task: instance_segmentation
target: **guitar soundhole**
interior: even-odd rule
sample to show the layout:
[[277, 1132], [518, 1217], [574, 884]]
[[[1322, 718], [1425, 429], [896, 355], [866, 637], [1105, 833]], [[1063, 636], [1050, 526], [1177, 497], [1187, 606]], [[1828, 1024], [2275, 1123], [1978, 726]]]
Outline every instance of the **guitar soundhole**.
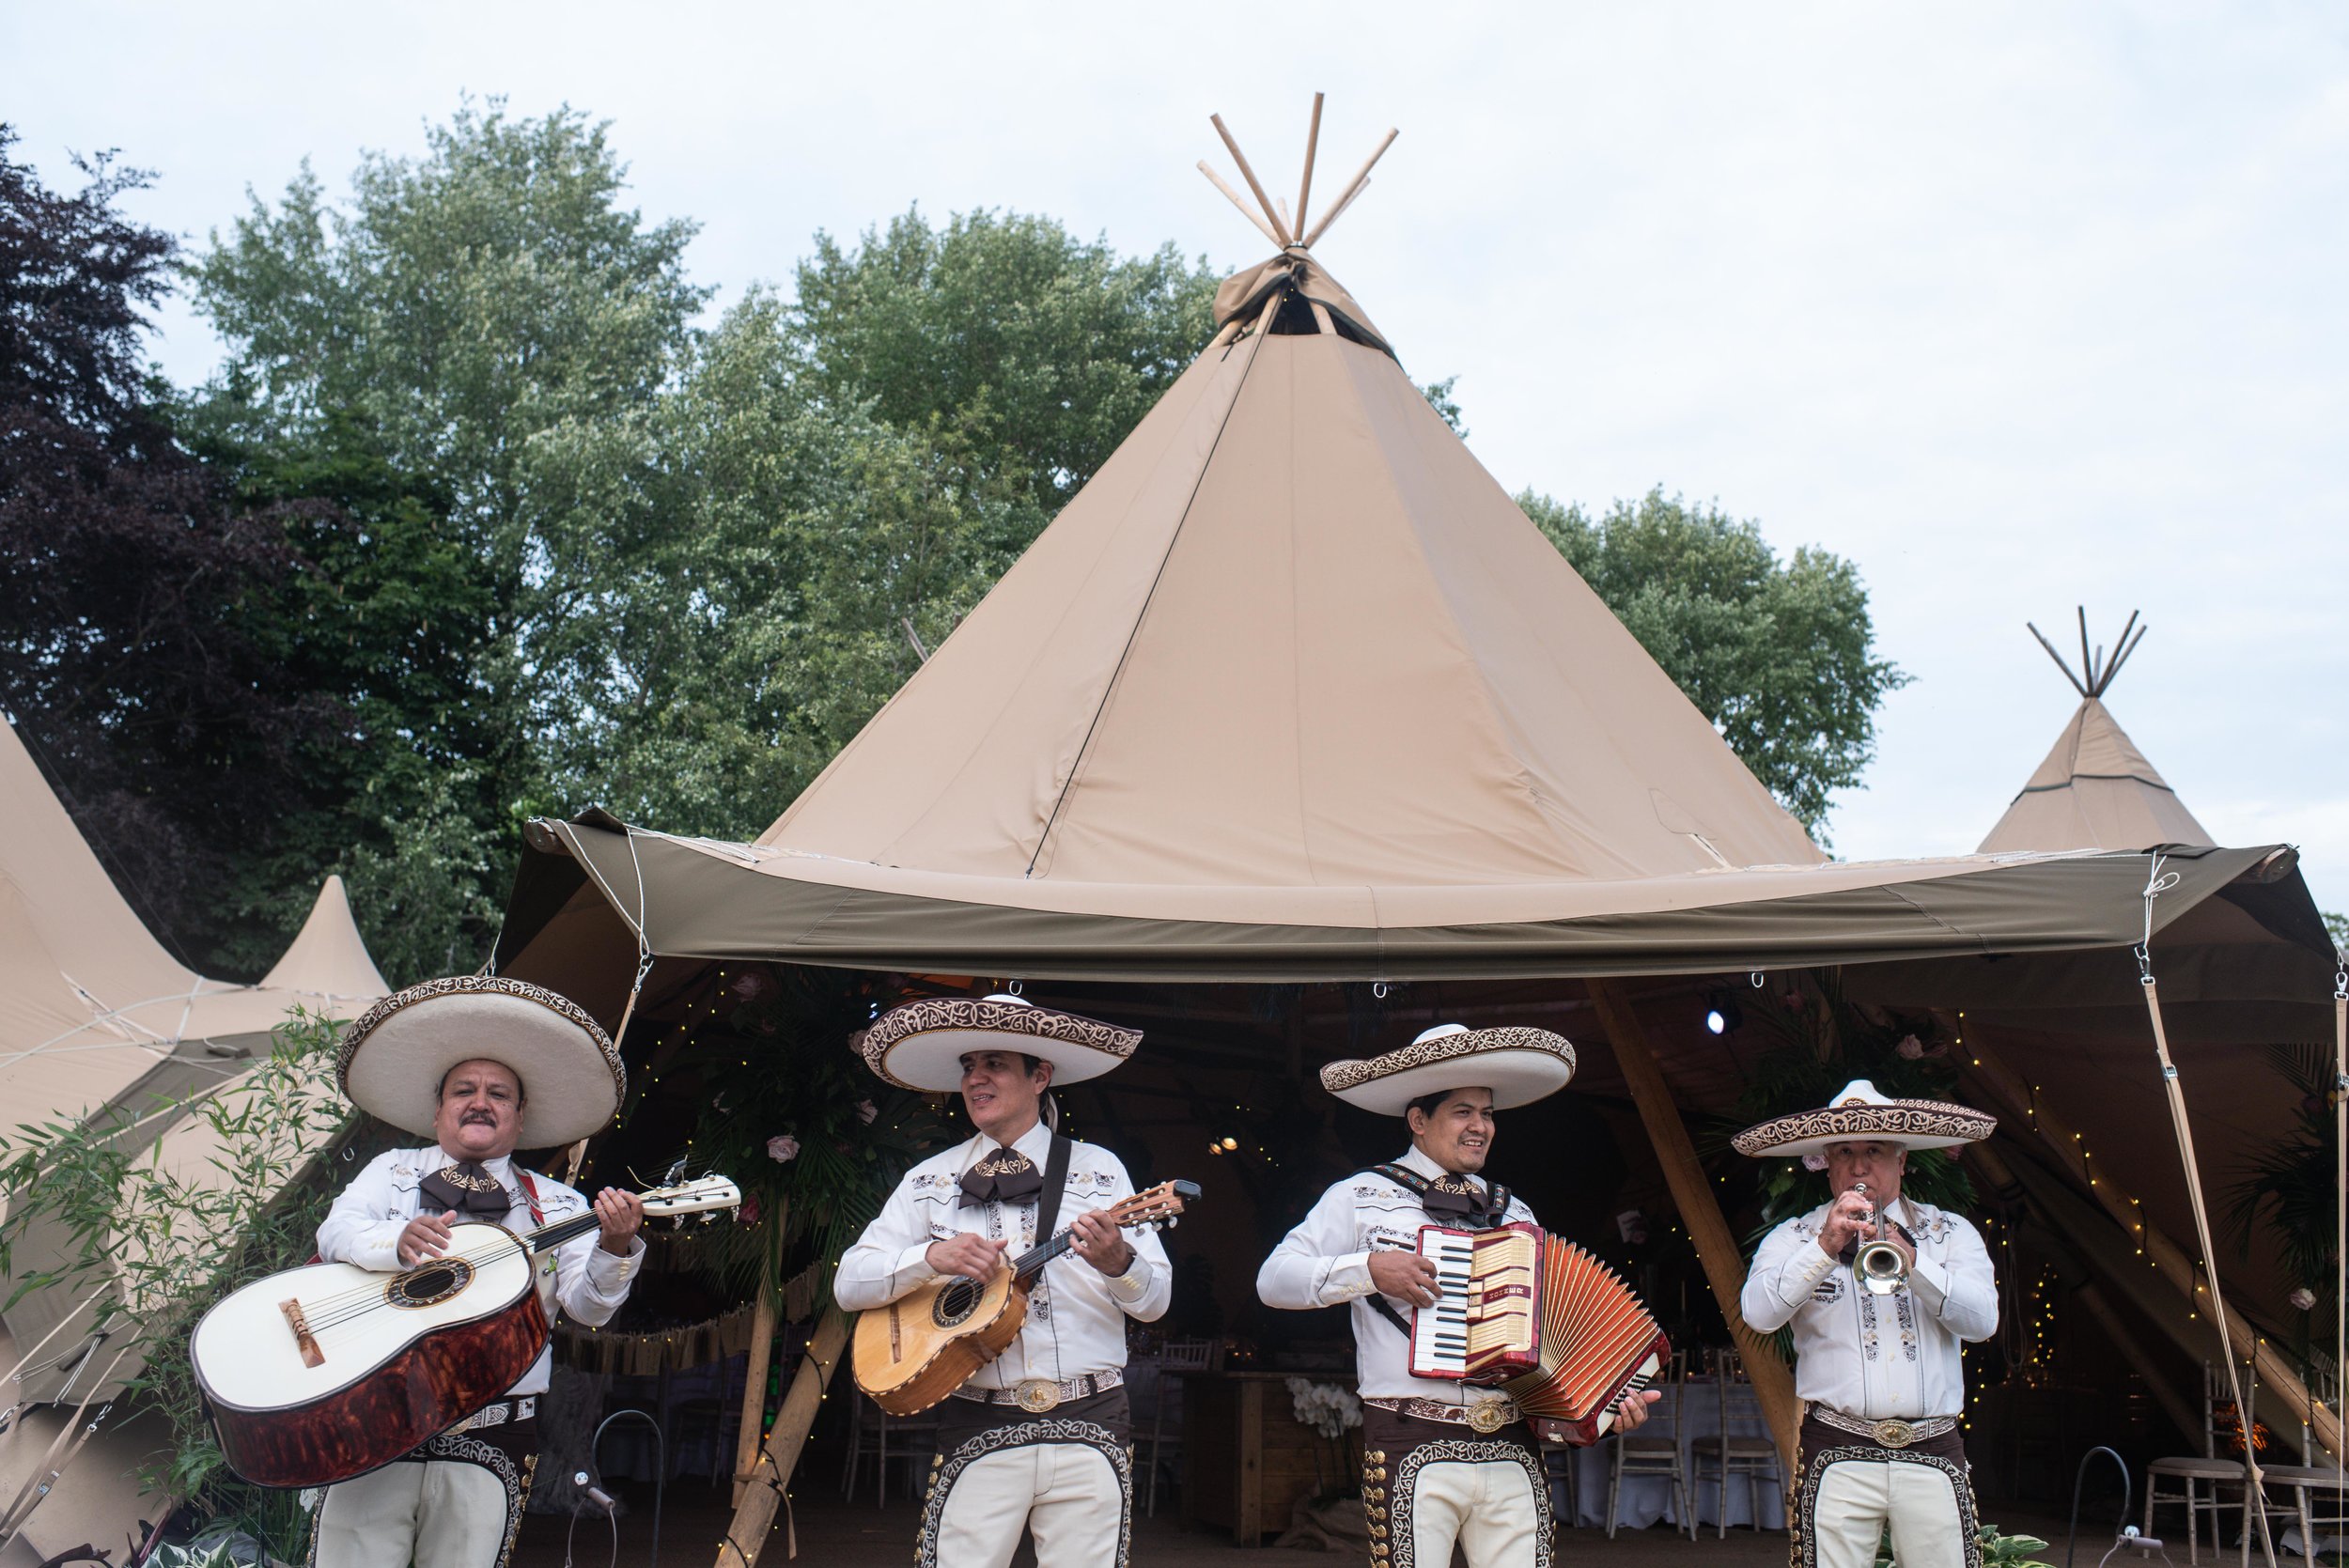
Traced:
[[448, 1299], [465, 1288], [473, 1277], [473, 1267], [462, 1260], [442, 1258], [394, 1279], [385, 1287], [387, 1302], [395, 1307], [413, 1309], [430, 1306]]
[[982, 1288], [974, 1281], [961, 1279], [940, 1292], [934, 1301], [933, 1315], [936, 1326], [942, 1328], [957, 1327], [971, 1316], [982, 1296]]

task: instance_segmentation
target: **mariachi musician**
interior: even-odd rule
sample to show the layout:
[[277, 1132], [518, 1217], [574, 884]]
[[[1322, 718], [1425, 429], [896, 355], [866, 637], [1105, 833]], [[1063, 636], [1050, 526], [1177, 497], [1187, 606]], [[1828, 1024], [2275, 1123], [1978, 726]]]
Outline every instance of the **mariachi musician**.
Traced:
[[[516, 1147], [560, 1148], [610, 1124], [621, 1102], [626, 1074], [614, 1045], [593, 1019], [567, 998], [524, 983], [490, 976], [462, 976], [413, 986], [377, 1003], [343, 1037], [337, 1082], [355, 1107], [431, 1141], [422, 1148], [397, 1148], [372, 1160], [335, 1200], [317, 1236], [319, 1258], [390, 1273], [444, 1252], [454, 1223], [490, 1221], [520, 1233], [593, 1210], [598, 1228], [540, 1257], [537, 1285], [549, 1311], [592, 1326], [607, 1322], [626, 1297], [644, 1253], [641, 1200], [607, 1188], [595, 1200], [513, 1161]], [[551, 1381], [551, 1354], [545, 1350], [506, 1395], [391, 1464], [326, 1489], [315, 1521], [310, 1563], [320, 1568], [505, 1568], [513, 1548], [537, 1453], [536, 1405]]]
[[[1481, 1176], [1495, 1136], [1494, 1111], [1533, 1103], [1565, 1087], [1576, 1066], [1573, 1047], [1557, 1033], [1521, 1026], [1471, 1031], [1456, 1023], [1432, 1027], [1407, 1046], [1372, 1059], [1332, 1062], [1320, 1070], [1324, 1088], [1353, 1106], [1405, 1119], [1411, 1145], [1397, 1160], [1355, 1172], [1330, 1188], [1262, 1265], [1258, 1293], [1269, 1307], [1303, 1310], [1350, 1303], [1364, 1425], [1364, 1493], [1374, 1564], [1448, 1564], [1456, 1540], [1472, 1568], [1549, 1564], [1552, 1527], [1547, 1481], [1533, 1435], [1511, 1400], [1491, 1389], [1411, 1374], [1409, 1310], [1433, 1306], [1436, 1268], [1415, 1250], [1422, 1225], [1479, 1229], [1534, 1220], [1525, 1203]], [[1626, 1395], [1615, 1430], [1641, 1425], [1657, 1393]]]
[[1829, 1202], [1780, 1223], [1759, 1246], [1740, 1299], [1747, 1324], [1766, 1334], [1791, 1324], [1797, 1394], [1804, 1404], [1791, 1543], [1796, 1568], [1872, 1568], [1887, 1529], [1901, 1568], [1981, 1568], [1977, 1523], [1960, 1423], [1965, 1405], [1962, 1345], [1989, 1338], [1998, 1323], [1997, 1287], [1990, 1260], [1978, 1232], [1962, 1217], [1906, 1197], [1902, 1190], [1909, 1151], [1950, 1147], [1987, 1138], [1996, 1124], [1986, 1113], [1947, 1102], [1890, 1099], [1863, 1079], [1846, 1085], [1825, 1108], [1766, 1121], [1735, 1136], [1735, 1149], [1755, 1157], [1801, 1157], [1828, 1175]]
[[837, 1303], [849, 1311], [876, 1310], [946, 1274], [988, 1281], [1006, 1259], [1048, 1240], [1064, 1221], [1073, 1230], [1072, 1256], [1047, 1263], [1032, 1289], [1024, 1325], [1012, 1343], [947, 1399], [916, 1554], [923, 1568], [1003, 1568], [1031, 1531], [1039, 1568], [1090, 1568], [1127, 1561], [1132, 1504], [1129, 1406], [1124, 1383], [1127, 1321], [1159, 1319], [1172, 1297], [1171, 1267], [1154, 1232], [1124, 1233], [1101, 1212], [1135, 1193], [1126, 1167], [1112, 1152], [1059, 1134], [1050, 1086], [1095, 1078], [1125, 1063], [1140, 1040], [1137, 1032], [1008, 996], [933, 998], [899, 1005], [872, 1024], [857, 1048], [877, 1076], [900, 1088], [959, 1092], [975, 1136], [912, 1167], [840, 1264], [832, 1289]]

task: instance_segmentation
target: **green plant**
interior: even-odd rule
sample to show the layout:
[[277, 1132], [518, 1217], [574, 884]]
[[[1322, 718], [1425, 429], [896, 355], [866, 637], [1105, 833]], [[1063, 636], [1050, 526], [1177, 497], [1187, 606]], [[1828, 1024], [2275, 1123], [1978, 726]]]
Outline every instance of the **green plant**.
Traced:
[[[2047, 1550], [2049, 1543], [2043, 1539], [2027, 1535], [2003, 1536], [1995, 1526], [1985, 1524], [1979, 1527], [1978, 1536], [1983, 1568], [2053, 1568], [2035, 1555]], [[1896, 1568], [1889, 1529], [1879, 1542], [1875, 1568]]]
[[888, 1087], [874, 1076], [850, 1046], [886, 997], [856, 973], [793, 967], [742, 966], [725, 970], [721, 999], [734, 1004], [727, 1029], [704, 1028], [664, 1070], [664, 1077], [698, 1075], [707, 1095], [691, 1141], [695, 1162], [732, 1175], [745, 1195], [737, 1223], [712, 1228], [708, 1257], [723, 1284], [748, 1296], [763, 1284], [779, 1295], [795, 1276], [806, 1275], [817, 1307], [829, 1299], [831, 1268], [877, 1214], [906, 1170], [950, 1136], [926, 1096]]
[[2336, 1139], [2334, 1072], [2330, 1053], [2319, 1047], [2278, 1045], [2265, 1048], [2270, 1067], [2296, 1091], [2293, 1124], [2251, 1159], [2244, 1174], [2230, 1184], [2230, 1217], [2241, 1256], [2249, 1257], [2255, 1235], [2262, 1235], [2313, 1302], [2301, 1323], [2304, 1340], [2312, 1329], [2328, 1337], [2335, 1304]]
[[299, 1010], [275, 1032], [271, 1056], [216, 1088], [137, 1106], [115, 1106], [86, 1120], [23, 1126], [0, 1141], [0, 1188], [11, 1195], [0, 1230], [0, 1275], [12, 1282], [9, 1305], [39, 1289], [99, 1300], [84, 1389], [122, 1378], [115, 1403], [145, 1405], [163, 1417], [172, 1439], [141, 1471], [141, 1491], [187, 1507], [221, 1539], [246, 1532], [280, 1557], [292, 1558], [306, 1525], [294, 1494], [251, 1487], [229, 1471], [212, 1436], [186, 1353], [186, 1339], [201, 1313], [232, 1289], [308, 1258], [334, 1185], [329, 1152], [350, 1147], [355, 1129], [332, 1084], [331, 1066], [341, 1023]]

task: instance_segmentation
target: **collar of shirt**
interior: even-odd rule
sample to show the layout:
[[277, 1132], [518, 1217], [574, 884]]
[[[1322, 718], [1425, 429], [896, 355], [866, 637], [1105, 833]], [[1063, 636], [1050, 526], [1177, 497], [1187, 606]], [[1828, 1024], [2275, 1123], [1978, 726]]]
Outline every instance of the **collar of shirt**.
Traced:
[[[1008, 1146], [1028, 1157], [1040, 1172], [1045, 1169], [1052, 1135], [1051, 1129], [1039, 1118], [1033, 1127]], [[957, 1177], [999, 1146], [994, 1138], [980, 1132], [966, 1145], [957, 1169]]]
[[1456, 1177], [1467, 1180], [1476, 1187], [1480, 1196], [1488, 1191], [1488, 1185], [1482, 1176], [1465, 1175], [1450, 1172], [1425, 1154], [1414, 1143], [1396, 1163], [1432, 1180], [1442, 1177]]

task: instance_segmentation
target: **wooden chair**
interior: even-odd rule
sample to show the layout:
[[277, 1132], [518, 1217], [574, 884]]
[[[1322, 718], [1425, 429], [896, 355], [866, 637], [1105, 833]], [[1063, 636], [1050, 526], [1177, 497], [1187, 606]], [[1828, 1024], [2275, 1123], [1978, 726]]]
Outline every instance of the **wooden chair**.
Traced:
[[1664, 1395], [1639, 1432], [1612, 1436], [1606, 1529], [1610, 1540], [1616, 1536], [1622, 1483], [1626, 1476], [1659, 1476], [1670, 1478], [1677, 1528], [1685, 1528], [1693, 1541], [1696, 1532], [1695, 1513], [1689, 1502], [1687, 1464], [1683, 1447], [1681, 1417], [1686, 1389], [1687, 1353], [1675, 1351], [1664, 1371], [1660, 1388]]
[[1758, 1478], [1766, 1475], [1783, 1490], [1778, 1446], [1769, 1436], [1732, 1436], [1729, 1430], [1729, 1394], [1733, 1384], [1750, 1387], [1743, 1372], [1741, 1356], [1732, 1347], [1710, 1352], [1719, 1417], [1717, 1433], [1689, 1438], [1690, 1495], [1699, 1500], [1708, 1464], [1720, 1472], [1717, 1514], [1717, 1539], [1725, 1539], [1728, 1486], [1732, 1474], [1746, 1478], [1750, 1527], [1760, 1532]]
[[[2203, 1454], [2158, 1458], [2148, 1465], [2142, 1530], [2146, 1536], [2154, 1536], [2154, 1515], [2157, 1504], [2182, 1503], [2186, 1514], [2189, 1568], [2198, 1563], [2201, 1518], [2209, 1515], [2214, 1557], [2224, 1557], [2221, 1512], [2244, 1513], [2247, 1469], [2242, 1461], [2217, 1457], [2215, 1408], [2219, 1397], [2216, 1369], [2206, 1360], [2203, 1365]], [[2237, 1500], [2229, 1504], [2221, 1496], [2221, 1489], [2231, 1483], [2237, 1489]], [[2176, 1490], [2165, 1489], [2164, 1482], [2178, 1483]]]
[[[1182, 1374], [1212, 1371], [1220, 1358], [1221, 1343], [1211, 1338], [1169, 1339], [1162, 1343], [1157, 1359], [1157, 1387], [1148, 1449], [1149, 1456], [1144, 1493], [1144, 1515], [1154, 1517], [1160, 1472], [1167, 1457], [1166, 1417], [1170, 1403], [1179, 1407]], [[1174, 1440], [1174, 1457], [1180, 1459], [1182, 1439], [1179, 1426]]]
[[888, 1466], [894, 1461], [905, 1467], [908, 1497], [916, 1495], [921, 1463], [936, 1451], [941, 1415], [934, 1410], [916, 1417], [892, 1418], [861, 1393], [851, 1401], [848, 1452], [844, 1467], [843, 1497], [852, 1497], [863, 1461], [869, 1455], [876, 1464], [876, 1507], [887, 1506]]

